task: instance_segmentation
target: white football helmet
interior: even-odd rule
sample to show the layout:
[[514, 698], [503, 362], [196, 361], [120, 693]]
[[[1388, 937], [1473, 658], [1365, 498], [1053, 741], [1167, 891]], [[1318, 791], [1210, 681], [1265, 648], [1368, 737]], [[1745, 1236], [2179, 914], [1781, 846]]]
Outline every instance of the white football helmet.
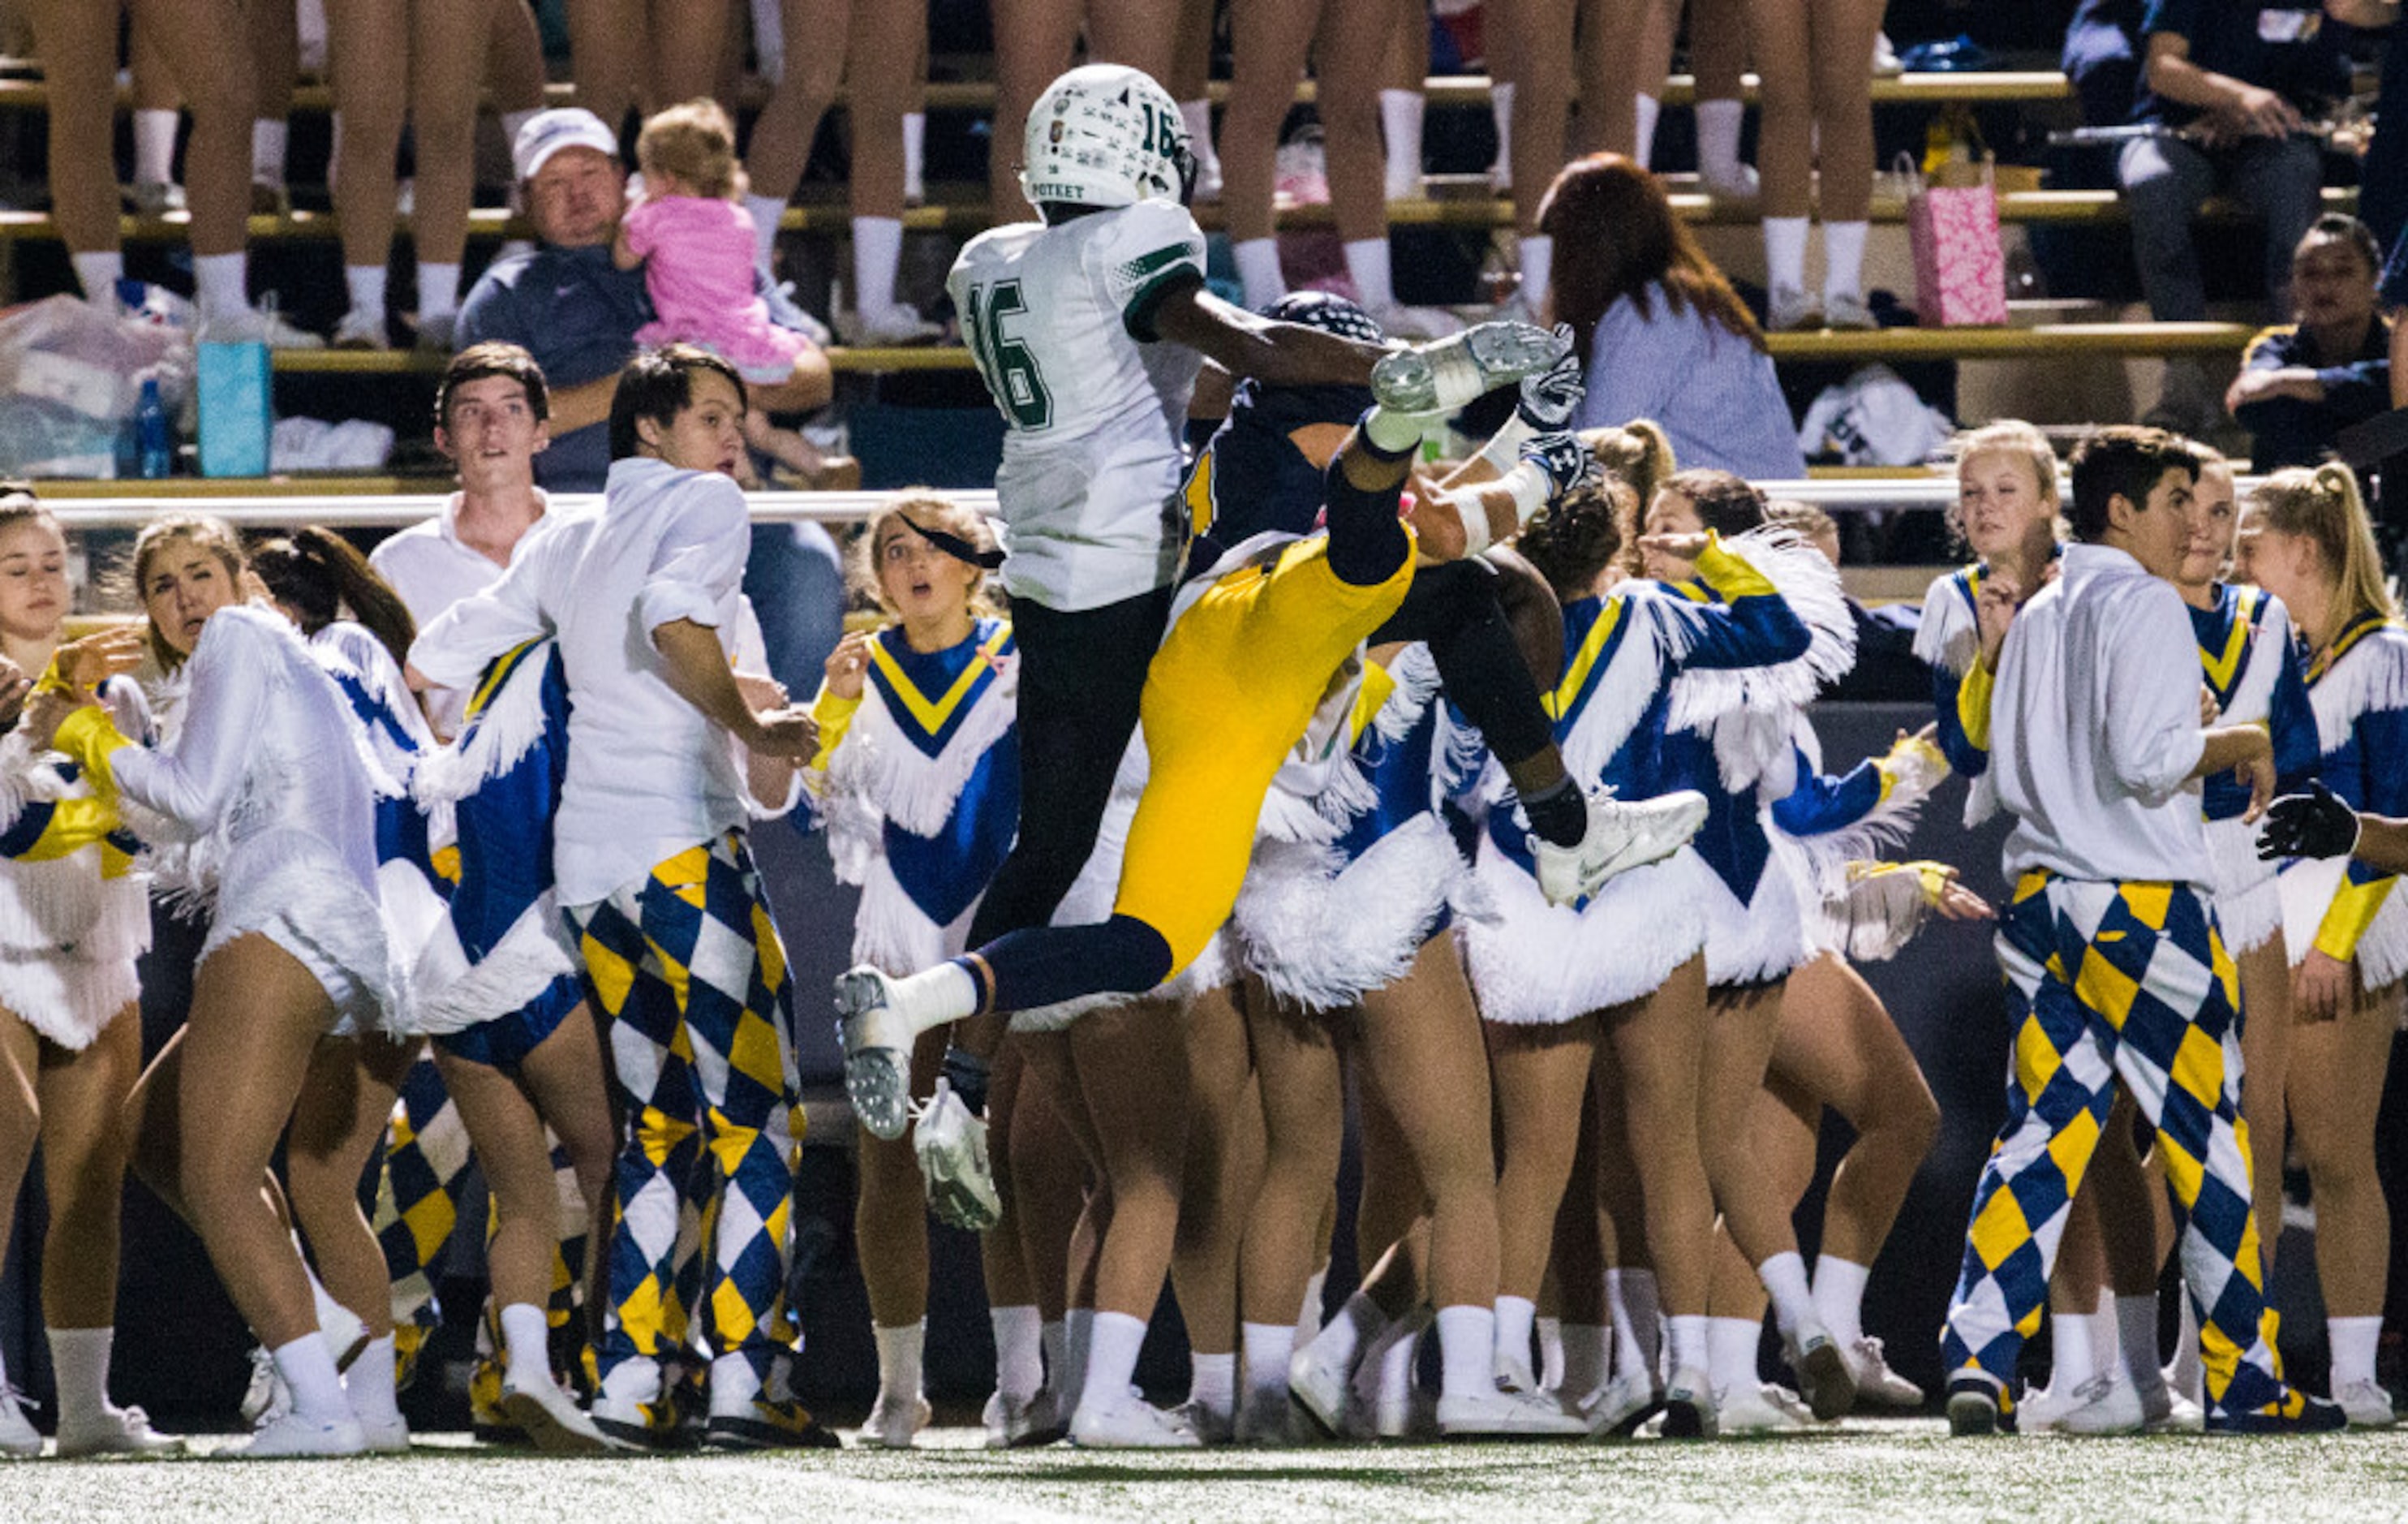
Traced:
[[1187, 201], [1197, 171], [1188, 136], [1174, 100], [1145, 73], [1128, 66], [1098, 64], [1078, 67], [1059, 77], [1042, 93], [1031, 109], [1025, 125], [1020, 187], [1032, 205], [1053, 202], [1093, 208], [1117, 208], [1150, 199]]

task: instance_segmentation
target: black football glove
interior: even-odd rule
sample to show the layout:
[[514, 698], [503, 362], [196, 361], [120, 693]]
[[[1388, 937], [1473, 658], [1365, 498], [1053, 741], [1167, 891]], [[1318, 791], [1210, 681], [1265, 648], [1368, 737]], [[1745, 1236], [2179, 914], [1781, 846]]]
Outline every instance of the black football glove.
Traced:
[[1558, 430], [1543, 433], [1525, 443], [1520, 453], [1520, 459], [1536, 467], [1549, 480], [1549, 498], [1559, 497], [1584, 484], [1601, 479], [1604, 471], [1592, 453], [1573, 435]]
[[2268, 808], [2258, 840], [2258, 855], [2261, 859], [2272, 860], [2292, 857], [2327, 858], [2350, 855], [2358, 844], [2360, 826], [2357, 812], [2321, 782], [2310, 781], [2306, 792], [2278, 798]]

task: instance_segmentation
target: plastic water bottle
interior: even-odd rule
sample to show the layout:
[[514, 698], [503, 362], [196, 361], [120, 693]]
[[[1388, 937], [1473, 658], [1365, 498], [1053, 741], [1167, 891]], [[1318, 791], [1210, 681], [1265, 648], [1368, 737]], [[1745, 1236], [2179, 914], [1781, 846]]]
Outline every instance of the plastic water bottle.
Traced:
[[145, 480], [165, 479], [172, 473], [173, 440], [157, 378], [146, 378], [142, 382], [135, 421], [138, 475]]

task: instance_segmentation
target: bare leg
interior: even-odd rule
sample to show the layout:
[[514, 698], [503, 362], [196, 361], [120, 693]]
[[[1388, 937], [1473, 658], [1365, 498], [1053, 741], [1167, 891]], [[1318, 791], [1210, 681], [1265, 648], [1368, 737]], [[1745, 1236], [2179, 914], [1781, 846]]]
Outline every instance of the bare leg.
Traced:
[[484, 57], [493, 30], [490, 0], [412, 0], [409, 74], [410, 115], [415, 149], [412, 236], [415, 256], [420, 265], [458, 266], [464, 253], [475, 180], [474, 140]]
[[1318, 83], [1317, 108], [1326, 135], [1326, 168], [1338, 234], [1346, 242], [1385, 237], [1384, 167], [1378, 99], [1394, 7], [1390, 0], [1325, 0], [1314, 51]]
[[861, 6], [853, 27], [847, 68], [851, 86], [847, 110], [852, 132], [850, 188], [853, 216], [900, 219], [905, 209], [904, 118], [924, 93], [926, 22], [924, 7], [870, 3]]
[[989, 164], [991, 217], [998, 224], [1027, 219], [1033, 212], [1019, 190], [1025, 124], [1028, 112], [1042, 89], [1069, 65], [1084, 8], [1078, 0], [994, 0], [990, 7], [997, 82]]
[[[1810, 0], [1813, 110], [1821, 174], [1821, 212], [1826, 223], [1862, 221], [1868, 216], [1875, 165], [1870, 89], [1870, 58], [1887, 0]], [[1770, 56], [1758, 51], [1760, 64]]]
[[1565, 161], [1569, 115], [1573, 91], [1574, 0], [1509, 0], [1496, 20], [1507, 22], [1514, 93], [1512, 117], [1512, 188], [1517, 232], [1526, 235], [1537, 232], [1539, 206]]
[[[358, 1201], [358, 1185], [366, 1162], [381, 1141], [402, 1079], [416, 1048], [372, 1037], [319, 1043], [289, 1131], [286, 1172], [293, 1209], [329, 1294], [362, 1318], [373, 1339], [393, 1330], [389, 1274], [383, 1255]], [[188, 1057], [185, 1083], [193, 1084]]]
[[[28, 7], [48, 87], [48, 180], [58, 230], [71, 253], [102, 252], [119, 248], [119, 203], [113, 158], [118, 7], [87, 0], [31, 0]], [[108, 295], [87, 291], [88, 298]]]
[[249, 32], [236, 0], [134, 0], [146, 24], [167, 28], [157, 35], [172, 41], [165, 52], [194, 122], [185, 154], [192, 249], [196, 257], [237, 253], [246, 250], [252, 119], [254, 114], [253, 62], [248, 50]]
[[1753, 1122], [1780, 1024], [1781, 986], [1775, 985], [1713, 991], [1700, 1096], [1700, 1136], [1710, 1180], [1728, 1234], [1752, 1265], [1797, 1247], [1788, 1215], [1797, 1199], [1771, 1183], [1755, 1152]]
[[1246, 1002], [1246, 1017], [1259, 1083], [1267, 1144], [1262, 1178], [1246, 1219], [1240, 1263], [1240, 1306], [1248, 1324], [1292, 1326], [1321, 1247], [1312, 1239], [1324, 1197], [1337, 1171], [1343, 1129], [1342, 1083], [1336, 1048], [1327, 1023], [1265, 996]]
[[[1045, 1321], [1060, 1321], [1067, 1304], [1072, 1247], [1087, 1201], [1087, 1171], [1056, 1101], [1058, 1080], [1040, 1073], [1034, 1059], [1025, 1059], [1014, 1106], [1010, 1160], [1019, 1253], [1037, 1305]], [[1033, 1049], [1032, 1039], [1014, 1037], [1006, 1051]], [[1034, 1042], [1055, 1042], [1059, 1039], [1040, 1038]]]
[[131, 1005], [110, 1021], [89, 1046], [77, 1053], [52, 1049], [40, 1078], [42, 1142], [50, 1218], [43, 1262], [43, 1318], [49, 1329], [113, 1327], [118, 1276], [122, 1193], [126, 1144], [119, 1123], [127, 1095], [140, 1069], [141, 1034], [138, 1010]]
[[1372, 1267], [1425, 1216], [1427, 1210], [1427, 1192], [1413, 1163], [1412, 1151], [1383, 1094], [1359, 1063], [1355, 1063], [1363, 1176], [1356, 1214], [1358, 1265]]
[[1192, 1110], [1178, 1238], [1172, 1261], [1172, 1276], [1192, 1352], [1226, 1355], [1237, 1350], [1239, 1264], [1249, 1206], [1255, 1199], [1267, 1169], [1264, 1113], [1253, 1078], [1246, 1028], [1233, 989], [1211, 991], [1190, 1004], [1185, 1019]]
[[410, 73], [402, 64], [410, 56], [411, 30], [408, 8], [387, 0], [328, 0], [331, 83], [342, 123], [333, 169], [336, 208], [342, 234], [342, 258], [347, 270], [371, 267], [381, 272], [388, 263], [396, 218], [396, 155], [408, 106]]
[[1870, 1267], [1937, 1133], [1941, 1114], [1917, 1065], [1870, 986], [1836, 956], [1827, 954], [1797, 971], [1791, 979], [1770, 1071], [1847, 1119], [1858, 1137], [1839, 1165], [1829, 1192], [1819, 1253]]
[[[1757, 155], [1764, 216], [1800, 219], [1810, 212], [1813, 157], [1813, 100], [1809, 11], [1813, 0], [1747, 0], [1749, 54], [1759, 63], [1759, 127]], [[1870, 36], [1856, 63], [1862, 87], [1869, 89]], [[1862, 194], [1870, 196], [1869, 170]], [[1823, 151], [1828, 157], [1832, 146], [1827, 142]]]
[[1499, 1232], [1499, 1295], [1536, 1300], [1548, 1262], [1553, 1226], [1565, 1195], [1581, 1130], [1582, 1095], [1586, 1090], [1598, 1037], [1598, 1018], [1589, 1014], [1558, 1026], [1511, 1026], [1484, 1023], [1502, 1157], [1496, 1196]]
[[623, 130], [626, 114], [637, 99], [638, 78], [645, 53], [646, 7], [640, 0], [567, 0], [568, 23], [572, 48], [572, 67], [579, 104], [596, 113], [614, 132]]
[[[800, 180], [823, 118], [834, 99], [846, 68], [848, 37], [854, 9], [852, 0], [782, 0], [781, 10], [787, 47], [783, 74], [754, 123], [745, 160], [753, 195], [790, 200]], [[863, 6], [865, 16], [886, 11], [910, 13], [912, 7]], [[861, 122], [855, 114], [855, 154], [861, 152]]]
[[1117, 1312], [1142, 1320], [1150, 1318], [1164, 1284], [1177, 1229], [1181, 1174], [1189, 1120], [1184, 1049], [1177, 1022], [1159, 1004], [1142, 1002], [1085, 1016], [1069, 1029], [1069, 1048], [1085, 1112], [1094, 1123], [1104, 1173], [1111, 1186], [1112, 1218], [1096, 1255], [1095, 1304], [1098, 1312]]
[[1232, 79], [1221, 128], [1225, 202], [1233, 241], [1270, 238], [1275, 233], [1274, 206], [1275, 158], [1281, 132], [1304, 69], [1322, 4], [1284, 0], [1232, 0]]
[[639, 93], [650, 93], [643, 105], [647, 112], [711, 93], [719, 80], [723, 56], [730, 33], [730, 0], [652, 0], [649, 28], [649, 79], [639, 73]]
[[2379, 1317], [2384, 1310], [2388, 1263], [2389, 1216], [2374, 1166], [2374, 1124], [2399, 1011], [2398, 985], [2370, 994], [2361, 993], [2336, 1020], [2294, 1026], [2288, 1078], [2291, 1125], [2308, 1172], [2317, 1215], [2316, 1259], [2329, 1317]]
[[[863, 1130], [857, 1140], [858, 1193], [855, 1213], [855, 1239], [875, 1327], [901, 1328], [919, 1323], [925, 1316], [929, 1279], [926, 1200], [909, 1135], [882, 1143]], [[922, 1033], [911, 1057], [913, 1094], [931, 1093], [940, 1071], [944, 1043], [942, 1032]]]
[[41, 1039], [11, 1013], [0, 1012], [0, 1198], [7, 1205], [0, 1213], [0, 1262], [5, 1262], [10, 1235], [16, 1222], [16, 1206], [42, 1129], [43, 1119], [36, 1084], [39, 1071]]
[[[1669, 1316], [1701, 1316], [1706, 1312], [1714, 1203], [1698, 1133], [1700, 1075], [1707, 1022], [1703, 957], [1694, 956], [1645, 1000], [1604, 1015], [1604, 1031], [1612, 1052], [1614, 1074], [1609, 1078], [1621, 1104], [1600, 1108], [1600, 1126], [1610, 1128], [1616, 1111], [1627, 1120], [1625, 1133], [1608, 1132], [1605, 1201], [1612, 1205], [1619, 1244], [1630, 1244], [1613, 1263], [1656, 1271], [1663, 1311]], [[1633, 1214], [1631, 1190], [1612, 1188], [1616, 1159], [1627, 1159], [1630, 1187], [1642, 1186], [1643, 1213]]]

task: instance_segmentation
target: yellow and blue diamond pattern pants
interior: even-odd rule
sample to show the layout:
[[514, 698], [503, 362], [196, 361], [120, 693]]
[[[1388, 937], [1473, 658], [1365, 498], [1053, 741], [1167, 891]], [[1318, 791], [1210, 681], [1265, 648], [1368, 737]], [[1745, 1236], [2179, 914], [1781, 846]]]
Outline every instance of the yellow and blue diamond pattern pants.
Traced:
[[2239, 1003], [2237, 975], [2203, 899], [2183, 884], [2075, 881], [2035, 870], [2022, 876], [1996, 942], [2008, 986], [2015, 1036], [2006, 1116], [1975, 1193], [1963, 1263], [1941, 1343], [1948, 1370], [1976, 1368], [2011, 1386], [2021, 1344], [2038, 1330], [2067, 1213], [2105, 1124], [2119, 1081], [2154, 1130], [2180, 1222], [2182, 1272], [2199, 1317], [2207, 1400], [2232, 1414], [2299, 1403], [2284, 1386], [2260, 1280], [2246, 1128], [2238, 1115], [2239, 1072], [2228, 1067]]
[[[783, 952], [741, 838], [734, 833], [674, 855], [600, 903], [566, 912], [596, 999], [627, 1124], [615, 1175], [616, 1205], [608, 1258], [601, 1373], [634, 1357], [664, 1360], [688, 1352], [742, 1353], [766, 1381], [772, 1357], [793, 1341], [783, 1300], [791, 1224], [791, 1176], [802, 1127], [793, 1051], [790, 989]], [[689, 1260], [679, 1254], [681, 1215], [698, 1206], [704, 1252]]]

